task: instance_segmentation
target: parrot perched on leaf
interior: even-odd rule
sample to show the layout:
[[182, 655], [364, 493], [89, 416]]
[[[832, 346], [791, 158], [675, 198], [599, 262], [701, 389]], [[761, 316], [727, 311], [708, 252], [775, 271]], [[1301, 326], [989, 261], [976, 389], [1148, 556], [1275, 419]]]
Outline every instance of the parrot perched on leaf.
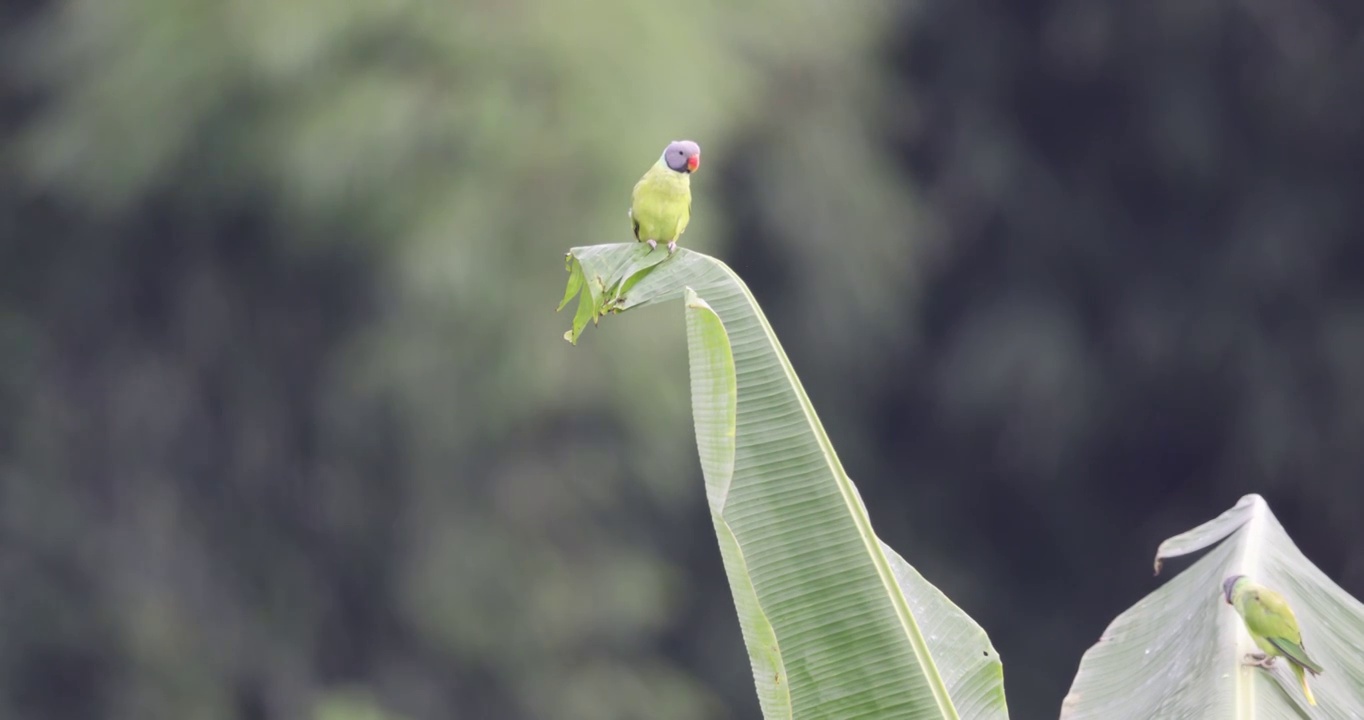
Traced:
[[667, 244], [669, 256], [675, 251], [677, 241], [689, 223], [691, 205], [690, 176], [700, 165], [700, 146], [692, 140], [671, 141], [657, 162], [646, 172], [633, 188], [632, 203], [629, 213], [636, 239], [649, 245], [652, 252], [660, 241]]
[[1279, 593], [1251, 581], [1245, 575], [1232, 575], [1223, 582], [1223, 592], [1226, 602], [1234, 606], [1255, 643], [1264, 652], [1247, 655], [1250, 664], [1270, 669], [1278, 656], [1286, 657], [1298, 680], [1309, 704], [1315, 706], [1316, 702], [1309, 687], [1305, 673], [1320, 674], [1324, 669], [1306, 654], [1299, 626], [1292, 609]]

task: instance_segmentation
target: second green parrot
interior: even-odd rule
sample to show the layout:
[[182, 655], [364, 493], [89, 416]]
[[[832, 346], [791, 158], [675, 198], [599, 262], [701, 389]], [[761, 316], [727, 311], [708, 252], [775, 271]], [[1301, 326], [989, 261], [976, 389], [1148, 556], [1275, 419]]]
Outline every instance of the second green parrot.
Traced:
[[1316, 701], [1309, 687], [1305, 673], [1320, 674], [1324, 669], [1308, 656], [1303, 645], [1301, 633], [1296, 617], [1287, 602], [1279, 593], [1251, 581], [1245, 575], [1232, 575], [1223, 582], [1223, 592], [1226, 602], [1234, 606], [1255, 643], [1264, 652], [1249, 655], [1250, 664], [1270, 668], [1277, 657], [1285, 657], [1298, 680], [1309, 704], [1315, 706]]
[[692, 141], [682, 140], [670, 143], [658, 160], [633, 187], [630, 215], [636, 240], [649, 244], [652, 252], [660, 241], [666, 244], [670, 255], [675, 251], [677, 241], [686, 228], [690, 218], [691, 201], [690, 174], [700, 166], [700, 146]]

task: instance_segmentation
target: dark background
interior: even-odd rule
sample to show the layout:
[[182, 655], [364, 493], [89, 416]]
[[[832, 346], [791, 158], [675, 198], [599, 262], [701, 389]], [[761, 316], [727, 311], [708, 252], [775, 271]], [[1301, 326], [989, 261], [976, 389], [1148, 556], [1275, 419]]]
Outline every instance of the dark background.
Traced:
[[912, 4], [580, 2], [0, 0], [0, 715], [12, 718], [421, 720], [447, 718], [756, 718], [757, 702], [704, 501], [690, 423], [681, 312], [663, 307], [611, 318], [574, 348], [559, 339], [570, 318], [555, 314], [566, 247], [628, 240], [628, 189], [669, 140], [691, 136], [705, 148], [687, 246], [722, 257], [749, 283], [774, 325], [884, 538], [984, 626], [1001, 653], [1014, 718], [1055, 717], [1082, 654], [1112, 618], [1157, 586], [1149, 565], [1159, 541], [1221, 513], [1246, 492], [1261, 492], [1305, 553], [1352, 594], [1364, 595], [1364, 283], [1364, 4], [1308, 1], [926, 0]]

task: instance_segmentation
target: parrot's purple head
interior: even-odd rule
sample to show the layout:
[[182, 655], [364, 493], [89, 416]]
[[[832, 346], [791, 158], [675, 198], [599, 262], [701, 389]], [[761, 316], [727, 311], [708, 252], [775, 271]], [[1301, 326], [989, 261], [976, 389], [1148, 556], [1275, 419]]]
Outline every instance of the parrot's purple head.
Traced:
[[669, 168], [677, 172], [688, 173], [694, 172], [699, 166], [700, 158], [700, 149], [698, 143], [688, 140], [672, 141], [666, 148], [662, 157]]
[[1237, 574], [1230, 576], [1224, 580], [1222, 587], [1225, 600], [1228, 605], [1233, 603], [1232, 597], [1234, 589], [1238, 581], [1246, 576]]

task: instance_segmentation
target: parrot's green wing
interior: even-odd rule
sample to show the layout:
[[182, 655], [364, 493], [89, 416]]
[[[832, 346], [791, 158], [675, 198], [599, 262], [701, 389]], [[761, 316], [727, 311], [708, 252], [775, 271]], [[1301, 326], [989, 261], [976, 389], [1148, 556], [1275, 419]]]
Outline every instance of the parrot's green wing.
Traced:
[[1295, 616], [1286, 600], [1276, 592], [1261, 586], [1246, 589], [1243, 615], [1249, 631], [1263, 638], [1277, 649], [1282, 655], [1295, 664], [1307, 669], [1316, 674], [1322, 671], [1321, 666], [1310, 659], [1302, 646], [1301, 632]]
[[1274, 645], [1284, 656], [1295, 664], [1311, 672], [1315, 675], [1320, 673], [1324, 670], [1320, 665], [1309, 658], [1301, 645], [1280, 637], [1268, 636], [1267, 641]]

